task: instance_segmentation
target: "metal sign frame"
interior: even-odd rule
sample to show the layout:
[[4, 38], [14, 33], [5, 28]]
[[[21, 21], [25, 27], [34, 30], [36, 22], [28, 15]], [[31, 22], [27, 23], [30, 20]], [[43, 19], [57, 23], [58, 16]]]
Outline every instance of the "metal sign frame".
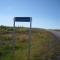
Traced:
[[15, 22], [30, 22], [30, 26], [29, 33], [29, 38], [28, 42], [29, 40], [28, 45], [28, 58], [27, 56], [28, 60], [31, 60], [31, 39], [32, 41], [31, 36], [32, 24], [32, 17], [14, 17], [14, 22], [13, 26], [14, 28], [13, 39], [14, 37], [13, 42], [13, 47], [14, 45], [13, 52], [14, 56], [13, 60], [16, 60], [15, 55], [15, 48], [16, 44], [16, 40], [15, 36], [16, 38], [15, 29]]

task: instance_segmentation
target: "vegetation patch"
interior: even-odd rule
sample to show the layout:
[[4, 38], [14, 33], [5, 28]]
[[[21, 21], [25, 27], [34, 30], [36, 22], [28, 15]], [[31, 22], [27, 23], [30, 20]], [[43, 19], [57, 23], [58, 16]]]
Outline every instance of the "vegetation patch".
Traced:
[[[15, 56], [16, 60], [27, 60], [28, 59], [27, 56], [28, 58], [28, 54], [29, 42], [28, 44], [29, 40], [29, 34], [28, 36], [29, 32], [29, 29], [27, 28], [16, 28], [16, 32], [15, 30], [16, 34], [16, 38], [15, 36], [16, 41], [16, 45], [13, 45], [14, 41], [13, 43], [13, 35], [9, 32], [13, 32], [13, 28], [11, 27], [9, 28], [8, 26], [7, 28], [4, 27], [0, 28], [0, 32], [1, 30], [2, 32], [5, 31], [6, 29], [6, 32], [1, 34], [0, 35], [0, 40], [3, 41], [8, 42], [3, 45], [0, 45], [0, 60], [13, 60], [13, 56]], [[31, 49], [31, 60], [54, 60], [56, 57], [57, 50], [58, 52], [60, 48], [60, 44], [57, 44], [56, 42], [57, 38], [51, 33], [43, 29], [32, 29], [32, 34], [31, 38], [32, 36]], [[8, 43], [9, 40], [9, 42], [12, 41], [11, 43]], [[9, 33], [6, 33], [7, 31]], [[14, 49], [15, 46], [15, 50]], [[15, 51], [15, 53], [13, 52]], [[2, 30], [3, 28], [3, 31]]]

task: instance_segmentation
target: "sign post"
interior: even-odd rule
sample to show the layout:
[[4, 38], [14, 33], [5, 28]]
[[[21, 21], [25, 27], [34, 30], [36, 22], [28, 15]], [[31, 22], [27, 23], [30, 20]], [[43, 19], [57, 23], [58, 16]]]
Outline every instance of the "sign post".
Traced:
[[[16, 41], [15, 36], [16, 38], [15, 34], [16, 36], [15, 31], [15, 22], [30, 22], [30, 24], [29, 35], [28, 48], [28, 60], [31, 60], [31, 36], [32, 24], [32, 17], [14, 17], [14, 26], [13, 24], [14, 28], [13, 39], [14, 37], [13, 43], [14, 49], [13, 47], [14, 52], [12, 53], [16, 53], [15, 52]], [[17, 60], [15, 58], [15, 54], [14, 55], [14, 59], [12, 60]]]

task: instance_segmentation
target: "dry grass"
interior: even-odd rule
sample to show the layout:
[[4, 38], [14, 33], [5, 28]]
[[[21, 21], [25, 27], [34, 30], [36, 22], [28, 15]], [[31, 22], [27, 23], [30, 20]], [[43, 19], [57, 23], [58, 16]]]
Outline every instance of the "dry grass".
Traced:
[[[31, 60], [48, 60], [53, 58], [53, 60], [54, 60], [55, 57], [57, 57], [55, 56], [56, 47], [57, 45], [56, 45], [56, 37], [52, 34], [50, 32], [48, 32], [42, 29], [40, 30], [40, 29], [32, 29], [32, 42], [31, 42]], [[16, 38], [16, 47], [15, 48], [17, 49], [15, 50], [15, 56], [16, 56], [15, 58], [16, 58], [16, 60], [27, 60], [27, 56], [28, 56], [28, 47], [29, 47], [28, 42], [29, 39], [28, 39], [28, 30], [25, 29], [25, 30], [24, 29], [23, 30], [21, 29], [21, 30], [18, 29], [18, 30], [16, 30], [16, 37], [15, 38]], [[1, 55], [0, 57], [1, 57], [1, 59], [0, 60], [13, 60], [11, 55], [14, 55], [11, 52], [13, 52], [13, 49], [12, 46], [13, 46], [13, 44], [11, 44], [10, 45], [8, 44], [8, 45], [5, 45], [5, 47], [9, 47], [9, 48], [6, 48], [5, 49], [3, 48], [3, 49], [0, 49], [0, 55]], [[5, 35], [3, 35], [4, 39], [7, 37], [13, 38], [11, 37], [10, 33], [8, 34], [7, 33]], [[3, 54], [5, 54], [5, 55], [1, 55], [2, 53], [1, 52], [3, 52]], [[11, 50], [8, 49], [11, 48]], [[7, 56], [9, 57], [7, 58]], [[2, 39], [1, 37], [0, 38]], [[2, 58], [2, 57], [4, 57]], [[23, 33], [24, 32], [24, 33]], [[5, 35], [6, 35], [6, 36]], [[4, 36], [5, 36], [5, 37]], [[10, 40], [10, 39], [9, 39]], [[59, 49], [60, 49], [60, 48]], [[2, 57], [1, 57], [2, 56]], [[53, 57], [54, 57], [54, 58]]]

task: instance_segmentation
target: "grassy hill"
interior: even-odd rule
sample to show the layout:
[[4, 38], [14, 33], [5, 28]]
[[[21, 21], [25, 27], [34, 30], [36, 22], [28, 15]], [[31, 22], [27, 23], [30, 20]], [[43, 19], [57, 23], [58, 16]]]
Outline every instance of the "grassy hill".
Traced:
[[[28, 58], [27, 59], [28, 55], [28, 50], [29, 46], [28, 41], [29, 43], [29, 37], [28, 39], [29, 35], [28, 37], [29, 31], [29, 30], [30, 29], [26, 28], [21, 27], [23, 28], [16, 27], [15, 34], [16, 32], [16, 37], [15, 38], [16, 40], [15, 53], [14, 52], [13, 46], [14, 48], [13, 41], [14, 40], [13, 37], [14, 37], [13, 34], [13, 27], [0, 26], [0, 43], [1, 41], [0, 46], [0, 60], [13, 60], [14, 58], [13, 57], [17, 58], [15, 59], [18, 60], [27, 60]], [[60, 44], [59, 46], [56, 42], [57, 38], [51, 33], [43, 29], [40, 29], [32, 28], [32, 34], [31, 38], [32, 36], [31, 49], [31, 60], [55, 60], [56, 58], [56, 50], [57, 52], [59, 48], [60, 50]]]

